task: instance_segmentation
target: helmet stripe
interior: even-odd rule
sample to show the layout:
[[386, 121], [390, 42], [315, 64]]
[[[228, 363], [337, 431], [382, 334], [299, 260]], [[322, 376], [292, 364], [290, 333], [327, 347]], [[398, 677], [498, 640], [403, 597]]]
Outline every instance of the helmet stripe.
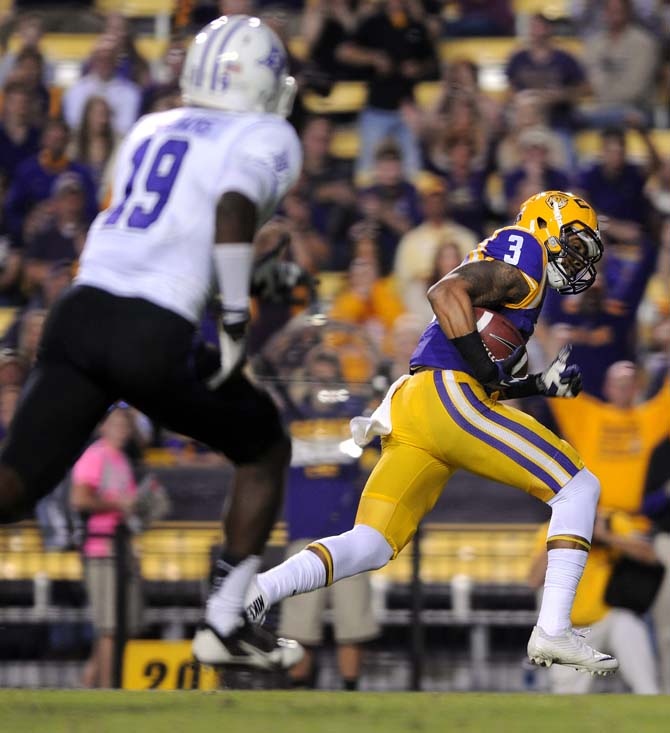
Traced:
[[229, 31], [222, 40], [215, 56], [216, 61], [212, 75], [210, 87], [213, 91], [217, 86], [217, 79], [221, 63], [220, 58], [225, 48], [235, 33], [243, 27], [247, 23], [248, 19], [246, 16], [230, 27]]
[[[211, 27], [209, 36], [205, 42], [201, 54], [198, 66], [194, 73], [194, 77], [193, 82], [195, 86], [200, 86], [202, 83], [207, 59], [209, 51], [217, 36], [217, 32], [218, 28]], [[219, 21], [214, 21], [215, 23]]]
[[563, 220], [558, 201], [554, 199], [553, 204], [553, 208], [554, 218], [558, 225], [559, 229], [563, 226]]

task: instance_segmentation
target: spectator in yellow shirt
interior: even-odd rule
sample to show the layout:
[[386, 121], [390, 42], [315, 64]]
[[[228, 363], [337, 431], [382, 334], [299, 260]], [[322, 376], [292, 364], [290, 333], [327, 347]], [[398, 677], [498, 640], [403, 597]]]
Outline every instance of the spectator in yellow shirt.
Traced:
[[655, 397], [636, 405], [638, 377], [636, 364], [627, 361], [613, 363], [606, 372], [603, 390], [606, 402], [583, 393], [573, 401], [550, 400], [549, 406], [557, 422], [561, 435], [579, 451], [585, 462], [601, 481], [600, 507], [638, 513], [642, 503], [646, 470], [652, 451], [667, 433], [670, 416], [670, 391], [667, 380]]
[[[655, 564], [658, 560], [652, 544], [639, 533], [640, 518], [620, 513], [607, 514], [599, 510], [594, 528], [593, 543], [576, 594], [571, 616], [574, 628], [589, 627], [588, 643], [616, 656], [620, 663], [619, 674], [634, 694], [659, 694], [657, 665], [647, 625], [641, 617], [628, 608], [611, 608], [605, 601], [606, 590], [616, 561], [625, 556], [643, 563]], [[560, 694], [584, 694], [590, 691], [594, 679], [566, 666], [555, 665], [549, 669], [551, 691]], [[546, 538], [548, 523], [538, 530], [527, 584], [536, 589], [542, 588], [547, 563]]]
[[456, 223], [449, 215], [449, 193], [446, 182], [442, 178], [429, 174], [425, 174], [419, 181], [417, 187], [421, 196], [421, 203], [425, 219], [423, 223], [407, 232], [401, 239], [395, 256], [394, 275], [406, 307], [413, 312], [425, 308], [428, 303], [426, 296], [427, 289], [435, 280], [431, 279], [435, 264], [435, 256], [442, 245], [449, 242], [457, 246], [460, 254], [459, 264], [471, 250], [477, 246], [477, 237], [472, 231]]
[[349, 267], [349, 286], [334, 299], [329, 315], [331, 320], [357, 324], [365, 328], [378, 345], [382, 345], [395, 321], [405, 310], [401, 299], [396, 289], [393, 277], [380, 277], [380, 270], [374, 242], [367, 239], [366, 231], [362, 229], [357, 236], [354, 258]]

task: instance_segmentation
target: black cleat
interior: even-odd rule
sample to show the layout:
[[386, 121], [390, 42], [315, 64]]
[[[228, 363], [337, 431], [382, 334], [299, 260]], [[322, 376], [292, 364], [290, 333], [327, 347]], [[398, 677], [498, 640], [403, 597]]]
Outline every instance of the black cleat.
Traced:
[[241, 625], [228, 636], [222, 636], [211, 625], [204, 623], [199, 626], [193, 639], [192, 648], [195, 659], [202, 664], [213, 666], [239, 666], [270, 670], [287, 669], [298, 663], [304, 656], [304, 648], [296, 641], [277, 637], [269, 631], [251, 623], [245, 618]]

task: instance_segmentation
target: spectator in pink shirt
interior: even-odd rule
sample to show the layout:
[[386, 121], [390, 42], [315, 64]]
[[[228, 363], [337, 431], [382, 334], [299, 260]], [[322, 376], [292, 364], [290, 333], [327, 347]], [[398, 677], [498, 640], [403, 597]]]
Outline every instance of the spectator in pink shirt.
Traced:
[[[83, 545], [85, 580], [96, 638], [92, 653], [84, 671], [83, 684], [88, 687], [112, 687], [114, 638], [116, 623], [116, 579], [113, 537], [117, 527], [134, 510], [137, 489], [129, 460], [122, 451], [133, 430], [132, 415], [129, 409], [117, 408], [111, 411], [99, 428], [100, 438], [85, 451], [73, 468], [71, 498], [72, 507], [86, 516], [86, 538]], [[130, 566], [127, 570], [128, 627], [130, 634], [138, 624], [140, 605], [140, 579], [138, 569]], [[125, 557], [132, 556], [129, 547]]]

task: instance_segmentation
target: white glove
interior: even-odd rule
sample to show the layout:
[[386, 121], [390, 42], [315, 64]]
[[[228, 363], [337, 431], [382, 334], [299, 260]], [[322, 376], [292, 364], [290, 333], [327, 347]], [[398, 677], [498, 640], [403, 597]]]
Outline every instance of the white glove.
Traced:
[[555, 397], [574, 398], [582, 391], [582, 379], [580, 367], [574, 364], [569, 367], [567, 363], [572, 349], [572, 345], [563, 346], [554, 360], [541, 374], [537, 375], [538, 381], [541, 386], [541, 393], [549, 397]]
[[249, 312], [228, 312], [224, 311], [219, 328], [220, 358], [221, 362], [220, 369], [211, 376], [205, 383], [210, 390], [215, 390], [241, 368], [244, 363], [246, 355], [247, 331], [247, 326], [249, 319]]

